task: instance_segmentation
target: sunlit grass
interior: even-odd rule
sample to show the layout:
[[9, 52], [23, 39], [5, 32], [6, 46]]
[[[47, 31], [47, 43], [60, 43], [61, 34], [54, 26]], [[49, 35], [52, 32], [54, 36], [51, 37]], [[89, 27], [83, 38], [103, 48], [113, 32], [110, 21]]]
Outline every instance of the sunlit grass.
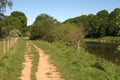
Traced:
[[120, 66], [115, 65], [101, 58], [99, 58], [91, 54], [86, 53], [84, 50], [85, 49], [80, 49], [80, 51], [77, 51], [77, 50], [70, 47], [65, 46], [65, 45], [53, 43], [53, 44], [42, 41], [33, 41], [34, 43], [45, 51], [45, 53], [51, 55], [51, 59], [54, 65], [55, 64], [57, 67], [58, 71], [60, 71], [62, 75], [62, 77], [66, 80], [119, 80], [120, 78]]
[[22, 62], [23, 64], [24, 59], [24, 55], [26, 48], [26, 46], [25, 41], [21, 40], [19, 40], [12, 49], [11, 48], [9, 52], [8, 52], [1, 58], [0, 63], [0, 80], [19, 80], [19, 78], [21, 75], [21, 71], [23, 67]]

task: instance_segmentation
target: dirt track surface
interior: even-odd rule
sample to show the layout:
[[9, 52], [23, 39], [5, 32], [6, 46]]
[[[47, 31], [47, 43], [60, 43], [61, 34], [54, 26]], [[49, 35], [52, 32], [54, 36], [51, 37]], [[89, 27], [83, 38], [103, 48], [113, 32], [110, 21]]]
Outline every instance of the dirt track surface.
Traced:
[[22, 74], [20, 78], [22, 80], [32, 80], [30, 78], [32, 65], [32, 60], [30, 58], [30, 54], [29, 53], [31, 49], [31, 47], [29, 43], [27, 41], [27, 49], [28, 49], [25, 54], [24, 56], [25, 60], [24, 64], [23, 62], [24, 67], [22, 71]]
[[39, 59], [38, 68], [37, 66], [38, 69], [36, 73], [35, 72], [36, 78], [38, 80], [65, 80], [61, 78], [60, 73], [56, 71], [56, 69], [55, 64], [54, 66], [51, 62], [50, 64], [50, 56], [45, 54], [44, 51], [43, 51], [34, 44], [30, 42], [29, 44], [27, 41], [27, 47], [28, 49], [25, 54], [25, 62], [23, 63], [24, 67], [22, 71], [22, 74], [20, 78], [22, 80], [32, 80], [30, 79], [32, 64], [32, 59], [31, 61], [29, 52], [31, 51], [31, 46], [30, 48], [31, 45], [34, 46], [39, 54], [40, 58]]
[[62, 79], [61, 78], [60, 73], [56, 71], [56, 67], [52, 64], [51, 64], [49, 60], [50, 60], [50, 56], [45, 54], [43, 51], [34, 44], [33, 45], [37, 50], [39, 54], [40, 58], [39, 59], [38, 71], [36, 72], [36, 76], [37, 80], [64, 80]]

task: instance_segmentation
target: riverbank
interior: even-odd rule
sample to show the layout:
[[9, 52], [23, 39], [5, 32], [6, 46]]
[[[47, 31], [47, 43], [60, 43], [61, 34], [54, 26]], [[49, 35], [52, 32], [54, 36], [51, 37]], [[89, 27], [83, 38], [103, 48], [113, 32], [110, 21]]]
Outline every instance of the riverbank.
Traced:
[[119, 80], [120, 78], [120, 67], [112, 63], [111, 63], [104, 59], [96, 57], [95, 55], [89, 54], [88, 53], [83, 50], [85, 49], [80, 49], [79, 51], [73, 48], [63, 45], [64, 44], [49, 43], [42, 41], [33, 41], [36, 45], [44, 50], [46, 54], [49, 54], [52, 61], [51, 63], [52, 63], [57, 66], [57, 70], [61, 73], [63, 79], [64, 78], [66, 80], [98, 80], [96, 79], [105, 80]]
[[108, 37], [97, 38], [93, 38], [92, 40], [92, 38], [88, 38], [84, 39], [85, 41], [90, 42], [98, 42], [109, 43], [113, 42], [111, 43], [120, 43], [120, 36], [118, 37], [112, 37], [108, 36]]

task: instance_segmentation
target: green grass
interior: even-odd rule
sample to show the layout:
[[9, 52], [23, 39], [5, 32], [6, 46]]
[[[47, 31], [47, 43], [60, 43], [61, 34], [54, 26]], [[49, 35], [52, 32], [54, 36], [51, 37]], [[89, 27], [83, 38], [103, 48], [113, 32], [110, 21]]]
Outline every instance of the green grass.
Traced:
[[39, 60], [39, 54], [33, 46], [31, 46], [31, 50], [30, 54], [32, 59], [32, 67], [31, 76], [31, 80], [36, 80], [36, 76], [35, 73], [37, 72]]
[[84, 50], [84, 49], [79, 50], [81, 51], [77, 51], [76, 49], [69, 47], [65, 46], [65, 45], [53, 43], [49, 43], [42, 41], [33, 41], [36, 45], [44, 50], [46, 54], [47, 54], [51, 55], [51, 59], [54, 65], [55, 64], [57, 67], [57, 69], [60, 73], [61, 71], [62, 77], [66, 80], [120, 80], [120, 66], [115, 65], [103, 59], [97, 57], [91, 54], [86, 53]]
[[0, 80], [21, 80], [19, 78], [21, 75], [21, 71], [23, 67], [22, 63], [24, 62], [24, 55], [26, 48], [25, 41], [21, 40], [19, 40], [15, 45], [12, 49], [11, 47], [11, 50], [8, 52], [1, 58], [0, 63]]

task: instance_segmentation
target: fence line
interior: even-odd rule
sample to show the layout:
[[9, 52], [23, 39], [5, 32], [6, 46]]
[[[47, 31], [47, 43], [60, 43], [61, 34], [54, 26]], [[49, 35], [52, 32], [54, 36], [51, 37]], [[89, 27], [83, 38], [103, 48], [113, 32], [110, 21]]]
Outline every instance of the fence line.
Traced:
[[4, 44], [4, 55], [14, 46], [18, 39], [18, 37], [11, 37], [3, 39], [3, 44], [4, 42], [3, 46]]

